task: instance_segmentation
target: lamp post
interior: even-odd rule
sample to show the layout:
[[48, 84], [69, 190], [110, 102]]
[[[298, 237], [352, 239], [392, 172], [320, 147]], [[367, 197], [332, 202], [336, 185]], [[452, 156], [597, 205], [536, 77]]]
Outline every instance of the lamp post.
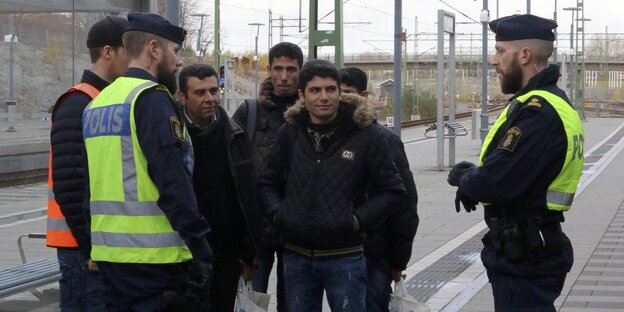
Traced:
[[576, 7], [566, 7], [568, 8], [563, 8], [564, 11], [571, 11], [571, 15], [570, 34], [570, 49], [573, 49], [573, 40], [574, 26], [573, 28], [574, 20], [574, 13], [580, 10], [580, 8]]
[[489, 67], [488, 60], [487, 44], [488, 32], [489, 15], [488, 2], [487, 0], [483, 0], [483, 9], [480, 15], [480, 21], [482, 24], [482, 93], [482, 99], [481, 116], [481, 123], [480, 136], [482, 144], [484, 142], [489, 129], [489, 125], [488, 120], [489, 119], [487, 106], [488, 102], [487, 95], [487, 83]]
[[265, 25], [262, 23], [248, 23], [248, 25], [253, 26], [257, 26], [257, 31], [255, 39], [255, 55], [254, 59], [255, 63], [255, 98], [259, 97], [258, 96], [258, 43], [259, 27]]
[[5, 43], [8, 38], [9, 48], [9, 75], [8, 84], [9, 90], [8, 94], [9, 98], [6, 102], [6, 111], [8, 116], [9, 126], [6, 132], [16, 132], [16, 131], [13, 125], [13, 115], [16, 102], [14, 98], [14, 45], [17, 39], [14, 33], [13, 14], [9, 14], [8, 19], [9, 35], [5, 37]]
[[[553, 57], [553, 61], [556, 65], [557, 63], [557, 57], [558, 49], [557, 51], [558, 45], [558, 37], [557, 28], [555, 28], [554, 31], [555, 39], [556, 41], [554, 45]], [[557, 0], [555, 0], [554, 10], [553, 17], [556, 25], [557, 23]]]
[[573, 101], [576, 101], [575, 97], [576, 85], [577, 84], [576, 77], [576, 54], [574, 50], [574, 14], [581, 9], [577, 7], [568, 7], [562, 9], [565, 11], [571, 11], [570, 37], [570, 51], [571, 49], [570, 56], [571, 54], [570, 63], [572, 68], [571, 70], [573, 74], [570, 83], [569, 94], [573, 99]]
[[[577, 23], [581, 21], [581, 34], [582, 38], [581, 47], [581, 52], [577, 51], [577, 56], [581, 56], [580, 69], [577, 65], [577, 77], [576, 106], [578, 110], [581, 120], [585, 122], [585, 111], [584, 107], [585, 97], [585, 37], [585, 23], [592, 20], [584, 17], [584, 12], [581, 8], [581, 13], [582, 17], [577, 19]], [[579, 28], [577, 24], [577, 42], [576, 47], [579, 51], [578, 43], [579, 35], [578, 36]], [[578, 18], [578, 12], [577, 15]]]
[[199, 17], [200, 17], [200, 26], [198, 31], [197, 48], [196, 47], [198, 54], [198, 61], [199, 63], [203, 63], [203, 58], [204, 54], [201, 46], [202, 40], [202, 33], [204, 25], [204, 17], [208, 17], [209, 15], [210, 14], [200, 13], [196, 13], [194, 14], [190, 14], [190, 16]]

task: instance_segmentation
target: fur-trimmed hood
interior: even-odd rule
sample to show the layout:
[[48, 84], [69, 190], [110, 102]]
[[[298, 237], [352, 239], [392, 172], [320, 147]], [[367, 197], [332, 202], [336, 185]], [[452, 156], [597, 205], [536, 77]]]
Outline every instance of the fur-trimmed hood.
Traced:
[[[370, 108], [365, 98], [361, 96], [352, 94], [342, 94], [340, 98], [340, 105], [348, 105], [353, 107], [352, 121], [360, 128], [364, 128], [371, 124], [375, 119], [373, 111]], [[291, 123], [295, 122], [295, 116], [296, 116], [303, 112], [307, 112], [304, 104], [297, 100], [297, 102], [290, 107], [284, 114], [286, 122]]]

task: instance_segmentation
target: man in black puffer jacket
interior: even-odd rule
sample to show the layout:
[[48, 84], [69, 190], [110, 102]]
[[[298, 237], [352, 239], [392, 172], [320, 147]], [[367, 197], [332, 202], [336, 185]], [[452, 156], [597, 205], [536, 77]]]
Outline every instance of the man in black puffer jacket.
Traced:
[[[255, 107], [255, 119], [253, 115], [253, 101], [247, 101], [239, 106], [232, 118], [241, 125], [252, 139], [252, 159], [258, 175], [266, 165], [270, 151], [275, 140], [279, 129], [285, 122], [283, 113], [295, 103], [298, 97], [297, 91], [299, 71], [303, 63], [303, 54], [299, 46], [289, 42], [282, 42], [273, 46], [269, 52], [269, 58], [270, 76], [261, 84]], [[283, 284], [283, 271], [282, 260], [283, 244], [275, 227], [270, 222], [263, 212], [263, 207], [259, 206], [261, 222], [261, 235], [259, 240], [258, 265], [254, 272], [253, 283], [253, 290], [267, 293], [269, 280], [275, 259], [277, 258], [276, 272], [277, 278], [277, 311], [286, 312]], [[252, 117], [255, 120], [247, 120]]]
[[[392, 156], [401, 176], [402, 181], [406, 189], [406, 198], [397, 211], [388, 220], [378, 227], [369, 231], [364, 246], [367, 263], [368, 281], [366, 296], [366, 304], [367, 312], [387, 312], [389, 307], [392, 281], [399, 282], [411, 256], [413, 242], [419, 222], [417, 211], [418, 196], [413, 177], [401, 138], [390, 129], [375, 123], [375, 125], [388, 141]], [[367, 84], [368, 80], [365, 72], [358, 68], [350, 67], [339, 70], [341, 82], [340, 88], [342, 94], [356, 94], [368, 98]]]
[[[285, 114], [287, 123], [281, 129], [259, 182], [259, 198], [283, 236], [286, 250], [284, 254], [284, 276], [288, 311], [319, 311], [322, 305], [321, 295], [325, 290], [331, 310], [365, 311], [366, 267], [363, 252], [363, 234], [394, 213], [405, 192], [386, 140], [379, 131], [370, 125], [373, 121], [373, 115], [361, 97], [347, 97], [340, 99], [338, 70], [329, 62], [321, 60], [312, 60], [304, 65], [299, 76], [299, 103], [289, 109]], [[373, 196], [367, 196], [367, 187], [372, 187], [375, 191]]]

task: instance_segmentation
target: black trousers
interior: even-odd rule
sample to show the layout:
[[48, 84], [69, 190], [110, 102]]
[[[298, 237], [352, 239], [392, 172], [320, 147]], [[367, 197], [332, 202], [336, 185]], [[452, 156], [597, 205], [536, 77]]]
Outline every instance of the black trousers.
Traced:
[[106, 306], [108, 312], [126, 312], [135, 311], [139, 312], [164, 311], [165, 301], [165, 295], [175, 293], [185, 294], [188, 263], [170, 264], [133, 264], [102, 262], [98, 262], [98, 266], [104, 283], [104, 288], [103, 293]]
[[238, 282], [242, 272], [242, 265], [238, 260], [236, 256], [230, 255], [220, 255], [215, 252], [215, 256], [213, 264], [213, 268], [214, 278], [211, 287], [210, 301], [212, 312], [232, 312], [234, 309], [235, 300], [238, 286]]
[[494, 297], [495, 311], [516, 312], [555, 312], [554, 302], [560, 294], [565, 282], [566, 274], [554, 276], [522, 276], [512, 275], [498, 271], [488, 270], [487, 274], [492, 287]]

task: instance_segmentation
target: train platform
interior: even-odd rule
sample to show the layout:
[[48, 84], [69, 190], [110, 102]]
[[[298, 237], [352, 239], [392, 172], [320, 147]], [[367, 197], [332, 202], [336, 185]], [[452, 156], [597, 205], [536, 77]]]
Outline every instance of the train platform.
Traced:
[[[446, 183], [448, 168], [448, 144], [445, 145], [445, 170], [437, 170], [436, 140], [424, 137], [424, 127], [404, 129], [402, 136], [418, 190], [420, 225], [414, 242], [412, 258], [406, 271], [408, 292], [435, 311], [494, 311], [493, 298], [479, 254], [482, 246], [480, 239], [486, 230], [481, 205], [472, 213], [456, 213], [453, 202], [455, 189]], [[573, 243], [575, 256], [574, 266], [568, 276], [562, 293], [556, 302], [557, 310], [566, 312], [587, 311], [624, 311], [624, 194], [620, 182], [624, 174], [624, 118], [588, 118], [584, 124], [586, 136], [585, 143], [585, 164], [583, 174], [572, 209], [565, 214], [566, 218], [563, 228]], [[16, 243], [17, 237], [22, 233], [45, 232], [46, 184], [40, 183], [17, 187], [0, 188], [0, 269], [21, 263]], [[0, 311], [56, 311], [58, 286], [52, 284], [45, 289], [50, 299], [42, 302], [27, 292], [0, 300]], [[477, 162], [481, 141], [471, 139], [469, 135], [456, 138], [456, 161], [465, 160]], [[47, 248], [42, 240], [30, 240], [25, 242], [27, 260], [55, 257], [55, 249]], [[271, 298], [270, 311], [275, 311], [275, 275], [269, 283]], [[0, 131], [0, 146], [8, 134]], [[471, 128], [470, 122], [462, 122], [466, 127]], [[323, 311], [330, 311], [326, 304]]]

